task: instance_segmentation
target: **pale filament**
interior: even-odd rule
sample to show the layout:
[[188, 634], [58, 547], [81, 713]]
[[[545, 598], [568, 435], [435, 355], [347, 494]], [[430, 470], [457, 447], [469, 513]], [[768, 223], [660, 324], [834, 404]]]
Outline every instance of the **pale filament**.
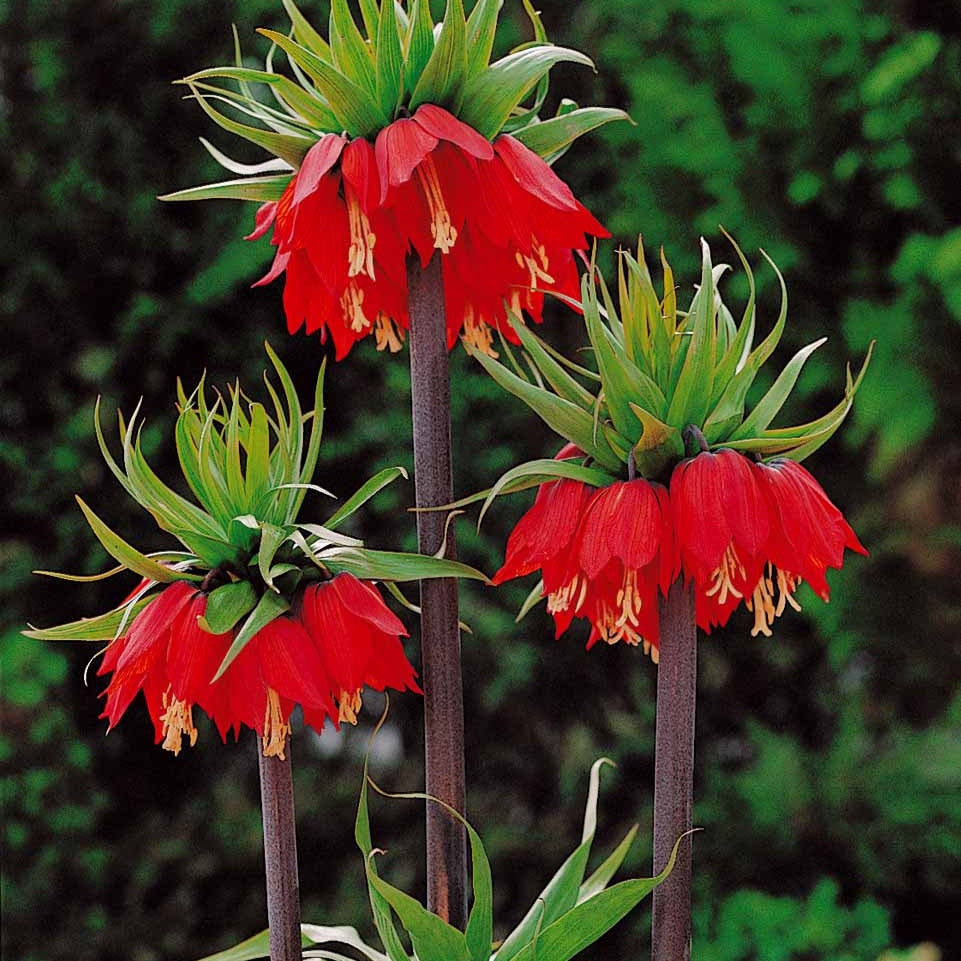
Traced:
[[429, 208], [431, 219], [431, 234], [434, 239], [434, 246], [445, 254], [454, 246], [458, 233], [452, 225], [449, 211], [444, 199], [433, 158], [428, 155], [417, 168], [416, 173]]
[[712, 583], [705, 596], [712, 597], [718, 593], [718, 603], [722, 605], [727, 602], [728, 594], [739, 599], [744, 596], [734, 585], [734, 578], [739, 577], [742, 581], [746, 576], [746, 571], [738, 556], [732, 542], [726, 549], [719, 565], [711, 574]]
[[[774, 568], [768, 563], [766, 572], [759, 580], [755, 587], [751, 598], [746, 601], [746, 607], [754, 613], [755, 624], [751, 632], [752, 637], [761, 634], [767, 637], [772, 636], [771, 626], [776, 618], [780, 616], [788, 604], [796, 611], [801, 611], [801, 606], [793, 596], [799, 584], [799, 577]], [[774, 599], [775, 579], [778, 595], [776, 604]]]
[[403, 346], [404, 332], [395, 326], [391, 318], [382, 313], [377, 316], [375, 324], [375, 332], [376, 346], [378, 350], [388, 349], [392, 353], [398, 352]]
[[568, 610], [572, 608], [576, 614], [584, 604], [588, 588], [588, 581], [579, 571], [569, 583], [548, 595], [547, 610], [551, 614]]
[[542, 283], [553, 285], [556, 280], [548, 273], [549, 263], [545, 247], [535, 242], [532, 247], [531, 255], [523, 255], [519, 250], [515, 254], [515, 258], [519, 266], [526, 269], [529, 275], [529, 286], [531, 290], [535, 290]]
[[348, 252], [348, 277], [364, 274], [375, 281], [375, 273], [373, 251], [376, 241], [376, 236], [372, 231], [367, 217], [360, 207], [355, 196], [348, 190], [346, 196], [350, 234], [350, 244]]
[[621, 588], [617, 592], [614, 605], [604, 603], [600, 604], [595, 624], [604, 643], [612, 644], [622, 641], [634, 646], [644, 643], [646, 652], [649, 645], [640, 633], [638, 616], [643, 607], [643, 600], [637, 586], [637, 570], [625, 570]]
[[464, 319], [463, 341], [470, 347], [495, 359], [500, 355], [493, 348], [493, 330], [484, 320], [476, 319], [472, 308], [468, 307]]
[[361, 689], [359, 688], [353, 692], [342, 690], [338, 699], [339, 716], [338, 719], [339, 723], [345, 722], [354, 725], [357, 723], [357, 714], [360, 710], [362, 706], [362, 698]]
[[164, 734], [163, 749], [179, 755], [182, 745], [183, 736], [187, 734], [191, 748], [195, 745], [198, 737], [198, 732], [192, 722], [192, 706], [172, 695], [170, 686], [162, 697], [164, 712], [160, 717], [163, 723], [162, 733]]
[[290, 726], [284, 721], [278, 693], [273, 688], [268, 688], [262, 741], [263, 745], [263, 752], [265, 757], [276, 756], [285, 761], [285, 752], [286, 740], [291, 730]]
[[370, 327], [371, 325], [363, 310], [363, 304], [365, 297], [364, 291], [350, 282], [340, 300], [340, 305], [345, 320], [353, 331], [360, 332]]

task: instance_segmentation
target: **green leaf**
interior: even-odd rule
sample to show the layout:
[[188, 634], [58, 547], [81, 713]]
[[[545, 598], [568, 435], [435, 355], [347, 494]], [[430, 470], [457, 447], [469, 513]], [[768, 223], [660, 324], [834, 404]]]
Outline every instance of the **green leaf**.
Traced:
[[496, 497], [560, 479], [567, 479], [579, 481], [595, 487], [608, 486], [615, 479], [605, 472], [584, 466], [572, 459], [536, 459], [516, 466], [504, 473], [488, 491], [477, 522], [479, 528], [488, 510]]
[[812, 353], [826, 342], [827, 338], [823, 337], [798, 351], [780, 374], [771, 387], [738, 429], [731, 434], [731, 440], [743, 439], [766, 429], [788, 398], [806, 361]]
[[416, 580], [451, 577], [483, 581], [489, 580], [484, 574], [469, 565], [455, 561], [431, 556], [355, 548], [344, 548], [336, 547], [325, 551], [321, 557], [325, 565], [334, 570], [345, 570], [362, 579], [405, 582]]
[[135, 602], [94, 617], [86, 618], [48, 628], [37, 628], [31, 625], [29, 629], [21, 632], [25, 637], [41, 640], [58, 641], [62, 640], [81, 641], [109, 641], [114, 639], [135, 616], [156, 598], [152, 597], [141, 597]]
[[325, 526], [332, 529], [336, 527], [380, 491], [392, 483], [399, 477], [408, 478], [407, 471], [402, 467], [397, 466], [382, 470], [365, 482], [327, 521]]
[[178, 572], [161, 564], [137, 550], [115, 533], [77, 496], [76, 499], [87, 521], [97, 538], [108, 553], [127, 568], [143, 577], [162, 583], [171, 583], [177, 580], [201, 580], [199, 576]]
[[417, 84], [434, 48], [433, 22], [431, 18], [429, 0], [412, 0], [407, 35], [405, 43], [405, 59], [404, 84], [407, 89], [413, 89]]
[[339, 126], [353, 137], [369, 136], [389, 122], [372, 95], [308, 50], [275, 31], [259, 28], [258, 32], [269, 38], [290, 56], [312, 79], [336, 116]]
[[213, 634], [223, 634], [233, 629], [240, 619], [250, 613], [257, 604], [258, 595], [250, 581], [239, 581], [218, 587], [208, 595], [205, 613], [201, 623], [204, 629]]
[[382, 111], [389, 117], [393, 117], [397, 108], [403, 97], [404, 62], [398, 21], [394, 0], [382, 0], [377, 30], [376, 73], [376, 95]]
[[122, 564], [112, 568], [107, 571], [91, 575], [73, 575], [65, 573], [46, 570], [33, 570], [33, 574], [45, 576], [66, 581], [82, 583], [89, 583], [107, 579], [127, 570], [126, 566]]
[[211, 681], [212, 684], [223, 675], [233, 661], [254, 636], [269, 623], [290, 609], [290, 602], [280, 595], [271, 591], [266, 591], [261, 597], [245, 621]]
[[293, 0], [281, 0], [291, 22], [295, 40], [315, 55], [325, 61], [331, 57], [331, 51], [328, 43], [315, 29], [301, 12]]
[[330, 23], [329, 33], [333, 64], [342, 74], [359, 87], [372, 96], [376, 90], [375, 71], [370, 51], [351, 14], [346, 0], [331, 0]]
[[623, 862], [639, 830], [639, 826], [635, 824], [616, 848], [608, 857], [582, 884], [578, 893], [577, 904], [593, 897], [605, 889], [612, 878]]
[[467, 22], [467, 58], [466, 75], [468, 79], [482, 72], [488, 65], [495, 40], [498, 16], [504, 0], [477, 0]]
[[631, 121], [629, 116], [624, 110], [602, 107], [584, 107], [547, 120], [531, 124], [513, 134], [516, 139], [550, 163], [564, 153], [573, 141], [587, 133], [605, 124], [620, 120]]
[[278, 201], [291, 180], [291, 174], [251, 177], [225, 181], [183, 189], [159, 196], [158, 201], [182, 201], [230, 199], [258, 202]]
[[204, 111], [218, 126], [259, 146], [278, 157], [283, 159], [295, 167], [299, 166], [308, 150], [312, 145], [312, 141], [306, 138], [262, 129], [243, 124], [228, 117], [209, 103], [210, 95], [202, 92], [193, 84], [187, 83], [192, 92], [192, 98], [196, 100]]
[[474, 352], [474, 357], [500, 385], [524, 402], [553, 430], [564, 438], [574, 443], [587, 454], [593, 457], [603, 466], [616, 473], [620, 473], [621, 463], [607, 444], [602, 446], [596, 439], [594, 418], [578, 406], [524, 380], [511, 372], [492, 358], [480, 352]]
[[460, 119], [477, 130], [487, 139], [493, 139], [500, 131], [511, 112], [550, 69], [559, 62], [571, 62], [593, 67], [593, 63], [586, 55], [571, 49], [549, 45], [537, 45], [512, 53], [493, 64], [483, 72], [473, 77], [465, 84]]
[[428, 102], [449, 107], [455, 112], [459, 109], [467, 64], [467, 46], [466, 23], [462, 0], [447, 0], [447, 6], [440, 33], [430, 57], [413, 90], [408, 108], [413, 110], [422, 103]]
[[291, 529], [287, 527], [280, 527], [267, 523], [260, 523], [261, 533], [260, 544], [257, 556], [258, 569], [266, 585], [270, 588], [276, 590], [273, 582], [272, 567], [277, 552], [291, 534]]

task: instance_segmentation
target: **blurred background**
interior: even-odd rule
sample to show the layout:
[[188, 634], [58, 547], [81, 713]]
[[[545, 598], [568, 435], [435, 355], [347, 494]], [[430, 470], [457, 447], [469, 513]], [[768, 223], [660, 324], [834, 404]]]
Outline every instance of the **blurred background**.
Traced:
[[[845, 368], [877, 340], [875, 359], [846, 428], [808, 463], [872, 552], [831, 575], [831, 604], [803, 595], [804, 612], [780, 619], [775, 640], [751, 639], [746, 615], [701, 642], [697, 729], [695, 955], [698, 961], [858, 961], [961, 958], [961, 481], [961, 193], [961, 7], [918, 0], [542, 0], [550, 38], [588, 51], [599, 70], [555, 69], [552, 89], [585, 104], [623, 105], [635, 119], [579, 141], [556, 169], [615, 234], [598, 255], [606, 267], [642, 233], [654, 268], [662, 244], [687, 295], [697, 277], [698, 235], [712, 243], [715, 261], [735, 259], [718, 226], [732, 232], [758, 270], [761, 329], [777, 316], [777, 282], [757, 251], [763, 247], [786, 273], [791, 323], [776, 360], [826, 333], [786, 417], [800, 423], [834, 406]], [[254, 207], [234, 202], [161, 205], [156, 194], [222, 178], [196, 139], [205, 135], [239, 159], [258, 160], [217, 129], [169, 82], [232, 56], [230, 24], [235, 22], [253, 63], [267, 52], [254, 27], [286, 27], [278, 0], [4, 0], [0, 5], [0, 167], [4, 190], [0, 447], [4, 515], [0, 537], [3, 727], [3, 956], [11, 961], [187, 961], [230, 945], [266, 926], [255, 755], [250, 739], [224, 746], [206, 722], [198, 746], [176, 758], [155, 747], [141, 701], [105, 739], [98, 679], [82, 680], [96, 645], [44, 644], [18, 636], [26, 622], [46, 626], [112, 607], [128, 583], [67, 584], [31, 575], [35, 567], [90, 574], [110, 566], [72, 500], [75, 492], [141, 549], [166, 547], [105, 469], [93, 435], [93, 400], [103, 394], [106, 422], [144, 397], [144, 448], [162, 478], [179, 477], [171, 440], [176, 378], [222, 384], [238, 376], [256, 396], [268, 337], [306, 393], [325, 350], [317, 340], [286, 335], [278, 285], [250, 291], [270, 260], [269, 242], [245, 243]], [[649, 875], [655, 669], [636, 649], [585, 650], [586, 629], [557, 641], [542, 607], [516, 627], [512, 619], [530, 584], [500, 588], [464, 587], [462, 613], [475, 632], [464, 640], [470, 814], [493, 858], [499, 934], [515, 923], [579, 836], [589, 765], [602, 754], [618, 762], [602, 787], [600, 846], [613, 846], [636, 820], [642, 829], [627, 869]], [[351, 829], [367, 737], [381, 704], [372, 697], [359, 728], [293, 740], [305, 920], [372, 928]], [[317, 482], [344, 494], [383, 466], [410, 465], [407, 357], [379, 355], [366, 343], [327, 373], [327, 433]], [[453, 352], [457, 491], [485, 488], [517, 460], [552, 454], [558, 441], [483, 376], [459, 348]], [[422, 897], [422, 809], [416, 802], [372, 800], [372, 821], [386, 876]], [[420, 702], [396, 697], [373, 773], [387, 790], [418, 790], [422, 783]], [[414, 547], [411, 485], [398, 483], [375, 499], [353, 530], [378, 548]], [[530, 502], [529, 494], [499, 501], [478, 536], [470, 516], [458, 529], [463, 558], [490, 572], [499, 565], [507, 533]], [[584, 958], [643, 958], [649, 913], [641, 909]], [[542, 328], [552, 343], [573, 351], [586, 342], [575, 315], [556, 309]], [[506, 2], [504, 46], [529, 38], [521, 3]], [[736, 314], [747, 293], [741, 276], [722, 287]], [[303, 2], [321, 24], [326, 4]]]

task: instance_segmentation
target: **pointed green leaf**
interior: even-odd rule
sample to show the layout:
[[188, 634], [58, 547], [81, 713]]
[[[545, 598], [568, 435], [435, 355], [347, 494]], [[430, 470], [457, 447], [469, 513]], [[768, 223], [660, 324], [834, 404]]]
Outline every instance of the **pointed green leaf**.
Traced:
[[154, 599], [154, 596], [141, 598], [135, 602], [94, 617], [86, 618], [48, 628], [36, 628], [31, 625], [29, 629], [21, 632], [25, 636], [33, 639], [55, 641], [65, 640], [76, 641], [112, 641], [136, 615]]
[[513, 136], [550, 163], [564, 153], [573, 141], [605, 124], [615, 121], [624, 120], [631, 121], [629, 116], [624, 110], [602, 107], [586, 107], [577, 109], [563, 115], [533, 124], [515, 132]]
[[210, 104], [210, 95], [202, 92], [193, 84], [188, 84], [192, 92], [192, 98], [196, 100], [204, 111], [218, 126], [259, 146], [295, 167], [299, 166], [308, 150], [312, 145], [312, 141], [306, 138], [262, 129], [243, 124], [228, 117]]
[[332, 570], [346, 570], [361, 579], [375, 580], [408, 581], [438, 578], [456, 577], [474, 580], [487, 581], [487, 576], [465, 563], [431, 556], [355, 548], [333, 548], [322, 555], [323, 563]]
[[467, 63], [466, 24], [462, 0], [447, 0], [447, 6], [440, 33], [430, 57], [413, 90], [409, 105], [411, 110], [426, 102], [448, 107], [456, 113], [460, 105]]
[[377, 29], [376, 78], [376, 95], [382, 111], [389, 117], [393, 117], [397, 108], [403, 97], [404, 62], [398, 21], [394, 0], [381, 0], [381, 7]]
[[180, 530], [172, 528], [168, 531], [179, 540], [201, 562], [202, 566], [212, 569], [227, 564], [240, 565], [243, 560], [243, 552], [236, 546], [223, 539], [206, 536], [191, 530]]
[[288, 527], [280, 527], [262, 522], [260, 544], [257, 556], [258, 569], [266, 585], [270, 588], [274, 588], [271, 571], [277, 552], [290, 535], [291, 531]]
[[262, 595], [254, 608], [245, 620], [232, 644], [211, 681], [212, 684], [223, 675], [233, 661], [260, 630], [272, 621], [289, 610], [290, 605], [287, 599], [271, 591], [267, 591]]
[[593, 62], [585, 55], [575, 50], [549, 45], [538, 45], [512, 53], [493, 64], [483, 72], [473, 77], [465, 84], [460, 119], [477, 130], [487, 139], [492, 139], [500, 132], [511, 112], [554, 65], [560, 62], [571, 62], [593, 67]]
[[177, 580], [199, 580], [199, 576], [181, 573], [161, 564], [138, 551], [116, 534], [77, 496], [77, 501], [95, 535], [107, 552], [127, 568], [143, 577], [162, 583], [171, 583]]
[[764, 396], [739, 428], [730, 435], [732, 440], [743, 439], [766, 429], [788, 398], [806, 361], [812, 353], [826, 342], [827, 338], [823, 337], [798, 351], [784, 369]]
[[162, 201], [182, 201], [232, 199], [259, 202], [269, 202], [279, 200], [291, 180], [291, 174], [253, 177], [231, 180], [179, 190], [157, 197]]
[[408, 478], [407, 471], [402, 467], [393, 467], [382, 470], [368, 480], [327, 520], [325, 527], [334, 528], [350, 516], [365, 503], [380, 491], [392, 483], [399, 477]]
[[240, 620], [252, 611], [258, 600], [257, 592], [249, 581], [238, 581], [218, 587], [208, 595], [202, 627], [213, 634], [223, 634], [233, 629]]
[[619, 460], [606, 443], [602, 445], [595, 440], [594, 420], [591, 415], [570, 402], [525, 381], [485, 354], [474, 351], [474, 356], [499, 384], [528, 405], [554, 431], [577, 446], [595, 459], [604, 467], [619, 474], [621, 465]]
[[330, 25], [329, 35], [334, 67], [355, 84], [372, 96], [376, 89], [375, 72], [370, 50], [359, 30], [348, 7], [347, 0], [331, 0]]
[[319, 58], [325, 61], [329, 61], [331, 54], [329, 43], [318, 33], [301, 12], [293, 0], [281, 0], [291, 22], [295, 40]]
[[582, 884], [578, 893], [577, 903], [581, 903], [595, 896], [605, 889], [623, 862], [639, 830], [639, 826], [635, 824], [616, 848], [605, 860]]
[[107, 579], [127, 570], [126, 566], [121, 564], [107, 571], [96, 574], [88, 575], [73, 575], [65, 573], [45, 570], [36, 570], [32, 571], [33, 574], [45, 576], [66, 581], [82, 583], [89, 583]]
[[477, 0], [467, 22], [467, 62], [466, 75], [468, 79], [482, 72], [489, 63], [496, 33], [498, 16], [504, 0]]
[[275, 31], [259, 28], [258, 32], [269, 38], [288, 54], [311, 78], [337, 118], [339, 126], [353, 137], [369, 136], [389, 122], [372, 95], [308, 50]]
[[404, 47], [405, 55], [404, 86], [410, 91], [415, 88], [434, 49], [434, 35], [429, 0], [411, 0], [409, 23]]

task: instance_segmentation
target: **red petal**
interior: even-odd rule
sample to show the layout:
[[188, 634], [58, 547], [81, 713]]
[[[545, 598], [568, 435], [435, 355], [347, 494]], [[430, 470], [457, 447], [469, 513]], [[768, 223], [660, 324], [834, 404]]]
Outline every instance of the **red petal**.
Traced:
[[330, 695], [331, 683], [317, 650], [310, 636], [301, 624], [285, 616], [281, 616], [272, 621], [257, 633], [248, 646], [255, 646], [255, 652], [260, 662], [262, 675], [265, 685], [277, 691], [280, 696], [316, 708], [332, 707]]
[[384, 202], [389, 188], [395, 187], [410, 180], [414, 169], [438, 145], [438, 139], [430, 134], [420, 125], [407, 118], [400, 118], [381, 130], [375, 141], [375, 152], [381, 188], [380, 203]]
[[373, 147], [366, 139], [360, 138], [350, 142], [344, 149], [341, 166], [343, 180], [353, 188], [365, 213], [370, 214], [376, 207], [379, 201], [380, 189], [375, 152]]
[[255, 216], [255, 226], [253, 231], [244, 237], [245, 240], [255, 240], [260, 238], [268, 231], [275, 221], [277, 213], [278, 203], [274, 201], [263, 204], [258, 209]]
[[122, 670], [132, 663], [142, 659], [154, 645], [162, 647], [162, 653], [166, 655], [166, 643], [174, 620], [182, 609], [197, 593], [196, 589], [185, 581], [176, 581], [168, 586], [145, 608], [135, 618], [127, 635], [127, 643], [117, 662], [117, 669]]
[[335, 165], [348, 142], [345, 136], [334, 134], [326, 134], [316, 143], [308, 151], [293, 181], [295, 185], [292, 204], [296, 206], [316, 190], [321, 180]]
[[367, 621], [386, 635], [399, 636], [409, 636], [401, 620], [386, 606], [382, 597], [375, 587], [368, 582], [360, 580], [348, 572], [341, 572], [330, 581], [330, 586], [336, 593], [341, 603], [355, 615]]
[[491, 160], [495, 156], [492, 144], [473, 128], [459, 120], [447, 111], [433, 104], [422, 104], [412, 117], [413, 121], [434, 138], [451, 142], [472, 156], [480, 160]]

